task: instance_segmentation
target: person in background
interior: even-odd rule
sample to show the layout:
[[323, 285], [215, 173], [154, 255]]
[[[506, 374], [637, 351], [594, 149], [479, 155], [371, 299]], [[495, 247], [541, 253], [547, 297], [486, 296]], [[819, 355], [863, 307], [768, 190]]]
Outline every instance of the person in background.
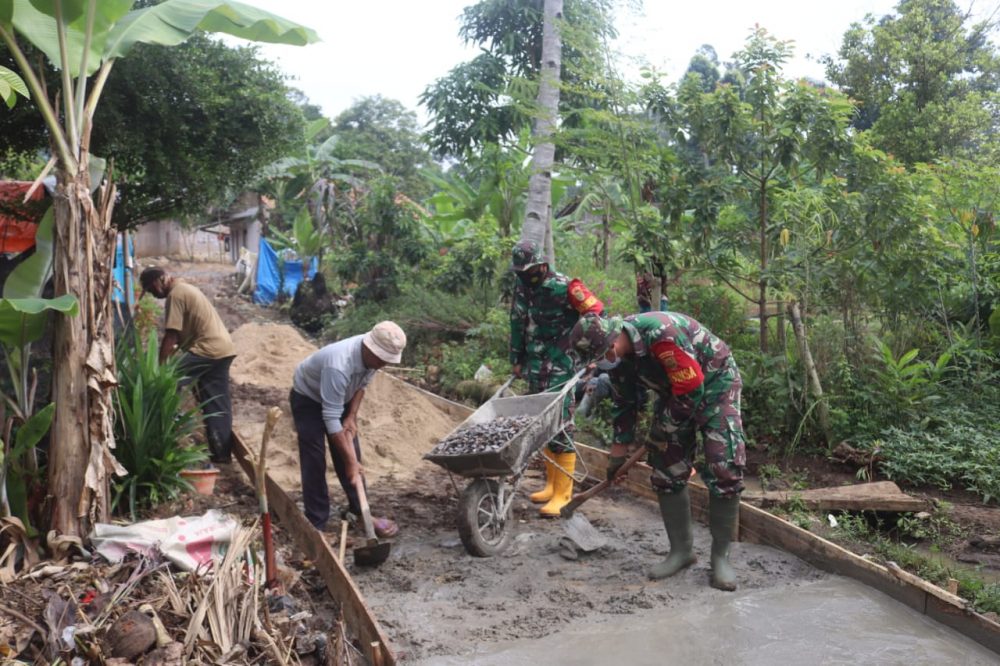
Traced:
[[[574, 376], [574, 363], [569, 353], [568, 336], [581, 314], [588, 313], [598, 315], [603, 312], [603, 303], [578, 279], [572, 279], [551, 270], [537, 242], [523, 239], [513, 247], [511, 268], [517, 277], [510, 312], [510, 360], [515, 375], [527, 379], [531, 394], [558, 388]], [[563, 407], [562, 418], [567, 428], [549, 443], [545, 452], [546, 484], [543, 489], [530, 495], [531, 502], [541, 503], [540, 515], [550, 517], [559, 516], [560, 509], [571, 500], [576, 459], [572, 422], [575, 400], [573, 393], [568, 391]]]
[[[289, 398], [298, 441], [304, 509], [307, 519], [318, 529], [323, 530], [329, 518], [330, 503], [326, 477], [326, 449], [329, 449], [340, 484], [348, 500], [348, 507], [343, 516], [354, 521], [362, 514], [357, 487], [364, 482], [357, 417], [365, 392], [376, 371], [390, 363], [399, 363], [406, 344], [405, 332], [392, 321], [382, 321], [365, 334], [351, 337], [328, 345], [310, 355], [297, 366]], [[381, 538], [390, 538], [398, 532], [398, 525], [387, 517], [374, 517], [373, 521], [376, 535]]]
[[179, 365], [181, 371], [194, 382], [195, 395], [201, 406], [211, 461], [219, 465], [231, 462], [232, 408], [230, 390], [230, 367], [236, 354], [230, 335], [213, 305], [199, 289], [179, 278], [169, 275], [162, 267], [146, 268], [139, 277], [143, 295], [147, 292], [159, 299], [165, 299], [164, 334], [160, 344], [159, 357], [161, 365], [180, 348], [184, 353]]
[[627, 447], [635, 441], [637, 416], [637, 388], [643, 384], [657, 396], [647, 443], [648, 463], [652, 467], [651, 484], [656, 493], [670, 544], [669, 557], [651, 568], [650, 579], [671, 577], [695, 562], [688, 482], [691, 476], [698, 433], [702, 436], [705, 463], [699, 471], [710, 491], [709, 520], [712, 539], [711, 558], [711, 586], [728, 591], [736, 590], [737, 579], [728, 557], [738, 513], [746, 457], [740, 405], [742, 380], [728, 346], [693, 318], [674, 312], [653, 312], [621, 318], [584, 317], [576, 324], [571, 335], [571, 346], [581, 358], [609, 372], [614, 403], [614, 439], [609, 456], [608, 478], [612, 478], [626, 459]]
[[[644, 271], [636, 274], [636, 287], [637, 291], [636, 295], [638, 307], [640, 313], [646, 313], [652, 311], [653, 307], [653, 285], [654, 275], [649, 271]], [[662, 283], [659, 307], [659, 311], [667, 311], [669, 306], [668, 300], [666, 295], [662, 290]]]

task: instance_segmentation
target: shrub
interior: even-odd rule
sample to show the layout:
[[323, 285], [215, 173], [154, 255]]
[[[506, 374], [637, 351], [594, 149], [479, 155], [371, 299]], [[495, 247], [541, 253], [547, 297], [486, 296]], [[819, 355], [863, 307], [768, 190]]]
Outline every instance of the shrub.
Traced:
[[[996, 394], [986, 397], [978, 404], [970, 397], [966, 400], [956, 400], [956, 404], [966, 404], [965, 408], [946, 408], [939, 411], [936, 421], [927, 425], [920, 424], [907, 428], [892, 427], [885, 431], [882, 438], [869, 445], [879, 448], [881, 457], [880, 470], [888, 478], [916, 485], [932, 485], [942, 489], [949, 489], [956, 485], [980, 495], [985, 503], [1000, 498], [1000, 478], [996, 473], [1000, 460], [1000, 444], [995, 435], [996, 423], [1000, 422], [1000, 409], [997, 405]], [[968, 405], [977, 405], [973, 410]]]
[[192, 486], [178, 474], [183, 470], [203, 463], [208, 456], [205, 446], [195, 444], [190, 440], [201, 420], [198, 407], [185, 407], [185, 398], [190, 394], [181, 388], [182, 374], [179, 369], [179, 357], [175, 356], [161, 366], [158, 361], [158, 342], [152, 335], [143, 349], [134, 335], [126, 335], [120, 340], [116, 351], [119, 383], [115, 394], [116, 414], [114, 431], [116, 440], [115, 457], [129, 474], [115, 480], [114, 508], [121, 510], [122, 499], [127, 501], [128, 511], [134, 519], [139, 507], [159, 503], [174, 497]]

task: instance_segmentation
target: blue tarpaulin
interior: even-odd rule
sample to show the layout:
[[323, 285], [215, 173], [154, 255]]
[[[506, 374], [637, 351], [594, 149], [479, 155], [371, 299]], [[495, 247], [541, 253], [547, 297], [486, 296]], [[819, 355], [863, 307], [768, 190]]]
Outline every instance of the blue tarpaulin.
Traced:
[[[287, 296], [292, 296], [303, 277], [303, 266], [301, 260], [289, 260], [281, 261], [277, 254], [265, 239], [261, 239], [257, 263], [256, 284], [256, 289], [254, 293], [254, 302], [265, 305], [272, 303], [277, 298], [279, 287]], [[310, 280], [315, 274], [317, 269], [317, 261], [314, 257], [310, 263], [308, 276]]]
[[[125, 274], [126, 268], [126, 263], [123, 254], [123, 246], [120, 233], [117, 240], [115, 260], [113, 272], [115, 282], [113, 292], [113, 300], [117, 302], [125, 302], [123, 289], [126, 284], [126, 278]], [[133, 258], [133, 266], [134, 264], [134, 244], [130, 235], [129, 240], [129, 251]]]

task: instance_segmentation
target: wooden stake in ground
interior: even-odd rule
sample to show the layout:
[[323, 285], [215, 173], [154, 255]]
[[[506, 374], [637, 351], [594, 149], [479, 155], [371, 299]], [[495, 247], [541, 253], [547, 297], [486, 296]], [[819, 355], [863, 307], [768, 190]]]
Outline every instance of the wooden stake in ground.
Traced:
[[262, 520], [262, 525], [265, 554], [265, 584], [267, 588], [273, 589], [279, 585], [273, 542], [271, 521], [268, 506], [266, 484], [266, 455], [268, 442], [275, 426], [282, 413], [279, 407], [275, 406], [269, 409], [267, 415], [257, 462], [256, 479], [256, 488]]

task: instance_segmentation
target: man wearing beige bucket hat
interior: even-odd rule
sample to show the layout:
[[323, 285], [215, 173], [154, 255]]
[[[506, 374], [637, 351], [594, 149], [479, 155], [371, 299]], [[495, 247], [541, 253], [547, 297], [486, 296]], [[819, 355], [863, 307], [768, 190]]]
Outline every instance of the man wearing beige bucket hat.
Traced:
[[[386, 365], [399, 363], [406, 344], [406, 335], [398, 325], [390, 321], [377, 323], [369, 332], [330, 344], [313, 353], [297, 366], [289, 399], [298, 439], [303, 497], [305, 515], [314, 526], [322, 530], [329, 519], [330, 503], [326, 479], [326, 448], [329, 447], [337, 475], [348, 501], [347, 511], [356, 518], [362, 512], [355, 484], [364, 482], [358, 433], [357, 416], [365, 391], [375, 372]], [[377, 536], [384, 538], [394, 536], [399, 529], [393, 520], [377, 516], [373, 521]]]

